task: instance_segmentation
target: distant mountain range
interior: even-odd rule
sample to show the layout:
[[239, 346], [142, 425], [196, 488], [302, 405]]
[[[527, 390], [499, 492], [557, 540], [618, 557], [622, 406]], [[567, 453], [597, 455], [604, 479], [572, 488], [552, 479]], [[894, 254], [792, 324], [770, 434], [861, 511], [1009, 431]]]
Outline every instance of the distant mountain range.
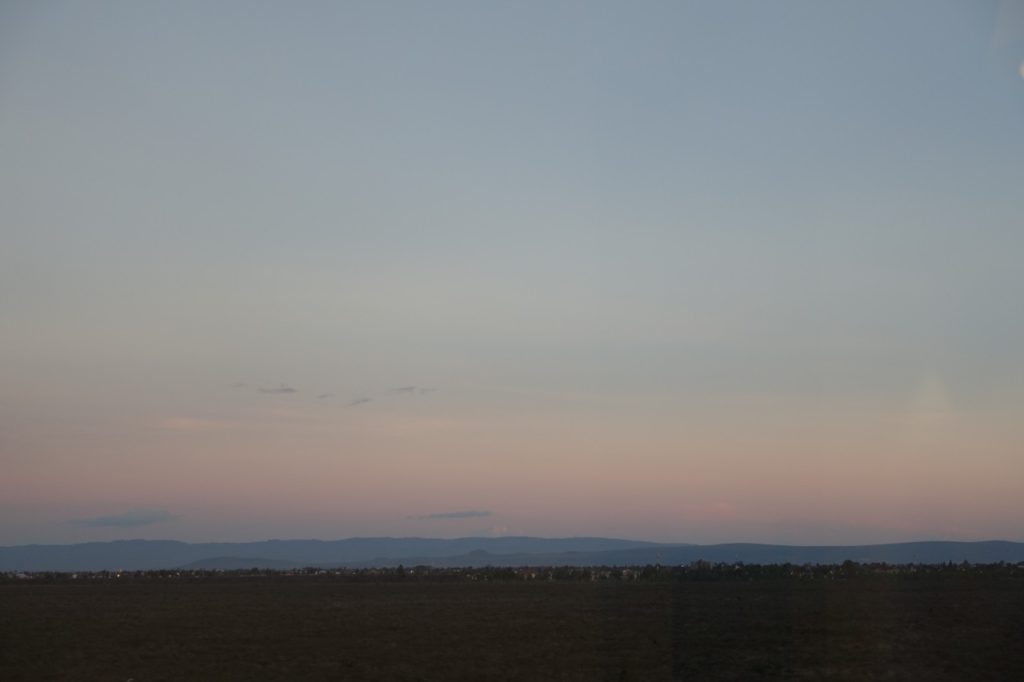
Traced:
[[421, 563], [481, 551], [502, 555], [555, 555], [568, 552], [599, 552], [660, 546], [655, 543], [601, 538], [580, 537], [561, 539], [522, 537], [471, 537], [455, 539], [407, 538], [354, 538], [332, 541], [310, 540], [275, 540], [241, 543], [187, 543], [175, 541], [133, 540], [62, 545], [25, 545], [0, 548], [0, 571], [27, 570], [81, 571], [88, 570], [141, 570], [207, 566], [212, 561], [222, 568], [228, 559], [252, 561], [248, 566], [275, 568], [311, 566], [332, 567], [355, 563], [371, 563], [395, 565], [409, 562], [408, 557], [414, 557]]
[[309, 566], [354, 568], [425, 565], [441, 567], [636, 565], [650, 564], [675, 565], [695, 561], [761, 563], [832, 564], [850, 560], [861, 562], [918, 563], [1024, 561], [1024, 543], [1000, 541], [972, 542], [935, 541], [855, 546], [795, 546], [740, 543], [708, 545], [670, 544], [603, 538], [472, 537], [455, 539], [404, 538], [355, 538], [333, 541], [307, 540], [276, 540], [242, 543], [188, 543], [173, 541], [134, 540], [63, 545], [27, 545], [0, 547], [0, 571], [55, 571], [260, 568], [285, 569]]

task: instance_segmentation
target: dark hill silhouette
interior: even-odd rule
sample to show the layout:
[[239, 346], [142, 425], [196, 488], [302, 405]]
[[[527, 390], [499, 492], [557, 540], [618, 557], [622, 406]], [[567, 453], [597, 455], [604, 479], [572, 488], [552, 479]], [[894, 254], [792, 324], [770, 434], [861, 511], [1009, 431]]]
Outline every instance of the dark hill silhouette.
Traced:
[[354, 538], [332, 541], [310, 540], [274, 540], [240, 543], [187, 543], [175, 541], [132, 540], [61, 545], [25, 545], [0, 548], [0, 571], [36, 571], [137, 570], [176, 568], [213, 558], [257, 558], [266, 562], [283, 561], [305, 565], [330, 566], [362, 561], [399, 559], [410, 556], [436, 558], [483, 550], [494, 554], [555, 553], [570, 551], [602, 551], [659, 546], [649, 542], [592, 537], [548, 538], [512, 536], [499, 538], [475, 537], [452, 539], [417, 538]]
[[257, 569], [285, 570], [303, 568], [303, 564], [289, 561], [270, 559], [238, 557], [213, 557], [199, 560], [179, 567], [186, 570], [234, 570]]
[[710, 545], [663, 546], [594, 552], [567, 552], [551, 554], [492, 554], [485, 551], [477, 551], [450, 557], [406, 557], [401, 562], [387, 558], [346, 564], [352, 568], [423, 565], [439, 567], [529, 566], [621, 566], [654, 564], [669, 565], [687, 564], [699, 560], [714, 562], [760, 564], [838, 564], [850, 560], [862, 563], [929, 564], [952, 562], [987, 563], [1024, 561], [1024, 543], [998, 541], [976, 542], [944, 542], [936, 541], [857, 546], [794, 546], [741, 543]]
[[607, 538], [560, 538], [509, 537], [442, 539], [416, 538], [355, 538], [333, 541], [305, 540], [277, 540], [243, 543], [195, 543], [137, 540], [67, 545], [26, 545], [0, 548], [0, 571], [48, 571], [135, 570], [183, 568], [290, 568], [304, 566], [335, 567], [378, 567], [404, 565], [458, 566], [589, 565], [677, 565], [696, 561], [760, 563], [833, 564], [845, 561], [899, 563], [935, 563], [954, 562], [987, 563], [1024, 561], [1024, 543], [1000, 541], [972, 542], [917, 542], [856, 546], [795, 546], [741, 543], [710, 545], [663, 544]]

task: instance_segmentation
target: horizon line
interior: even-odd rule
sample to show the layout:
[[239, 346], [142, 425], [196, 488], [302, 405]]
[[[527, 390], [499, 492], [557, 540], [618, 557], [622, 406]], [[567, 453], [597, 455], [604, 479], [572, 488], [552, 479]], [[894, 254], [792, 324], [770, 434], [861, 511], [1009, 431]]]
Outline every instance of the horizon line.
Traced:
[[495, 541], [521, 539], [561, 541], [568, 540], [605, 540], [671, 547], [675, 546], [704, 547], [743, 545], [801, 548], [850, 548], [935, 543], [976, 544], [991, 543], [1024, 544], [1024, 540], [1011, 540], [1003, 538], [992, 538], [980, 540], [964, 540], [934, 539], [838, 544], [796, 544], [760, 541], [696, 542], [639, 540], [628, 538], [590, 535], [549, 537], [545, 536], [523, 535], [490, 536], [480, 535], [462, 536], [451, 538], [420, 536], [352, 536], [328, 540], [317, 538], [269, 538], [258, 540], [191, 541], [168, 538], [127, 538], [108, 540], [93, 540], [81, 542], [50, 543], [36, 542], [0, 545], [0, 549], [23, 547], [64, 547], [94, 544], [107, 544], [137, 542], [169, 542], [191, 545], [204, 545], [213, 544], [234, 545], [276, 542], [310, 542], [331, 543], [358, 540], [431, 540], [451, 542], [466, 540], [482, 540]]

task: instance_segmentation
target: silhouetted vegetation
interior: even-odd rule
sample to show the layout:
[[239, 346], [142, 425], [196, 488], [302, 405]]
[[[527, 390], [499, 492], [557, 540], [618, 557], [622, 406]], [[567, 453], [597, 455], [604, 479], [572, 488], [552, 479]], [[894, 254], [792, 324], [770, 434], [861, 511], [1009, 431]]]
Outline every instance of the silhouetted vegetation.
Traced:
[[840, 565], [818, 565], [719, 563], [696, 561], [688, 565], [676, 566], [649, 565], [625, 567], [611, 566], [561, 566], [454, 568], [425, 566], [382, 568], [331, 568], [307, 567], [300, 569], [181, 569], [136, 571], [30, 572], [0, 572], [0, 583], [30, 580], [40, 582], [61, 582], [81, 580], [206, 580], [263, 577], [315, 576], [332, 580], [384, 582], [405, 581], [436, 582], [550, 581], [567, 582], [665, 582], [684, 580], [744, 580], [768, 578], [796, 578], [804, 580], [839, 580], [862, 576], [897, 576], [903, 579], [966, 574], [977, 577], [1024, 576], [1024, 562], [1014, 563], [971, 564], [966, 562], [937, 564], [900, 564], [844, 562]]
[[741, 679], [1024, 679], [1024, 564], [888, 565], [884, 564], [792, 565], [716, 564], [700, 561], [684, 566], [479, 568], [304, 569], [291, 571], [166, 571], [0, 574], [0, 670], [5, 680], [308, 679], [570, 679], [574, 680]]

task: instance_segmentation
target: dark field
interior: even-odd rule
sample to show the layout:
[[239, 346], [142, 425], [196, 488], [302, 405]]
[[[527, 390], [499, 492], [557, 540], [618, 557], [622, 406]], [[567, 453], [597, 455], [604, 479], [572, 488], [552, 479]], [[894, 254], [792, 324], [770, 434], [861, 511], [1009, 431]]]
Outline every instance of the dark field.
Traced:
[[710, 580], [604, 581], [354, 581], [332, 576], [225, 576], [195, 579], [11, 580], [0, 584], [0, 680], [61, 680], [380, 679], [411, 680], [489, 679], [564, 680], [754, 679], [815, 679], [1024, 680], [1024, 574], [1012, 575], [941, 574], [924, 577], [862, 575], [836, 580], [808, 580], [784, 576]]

